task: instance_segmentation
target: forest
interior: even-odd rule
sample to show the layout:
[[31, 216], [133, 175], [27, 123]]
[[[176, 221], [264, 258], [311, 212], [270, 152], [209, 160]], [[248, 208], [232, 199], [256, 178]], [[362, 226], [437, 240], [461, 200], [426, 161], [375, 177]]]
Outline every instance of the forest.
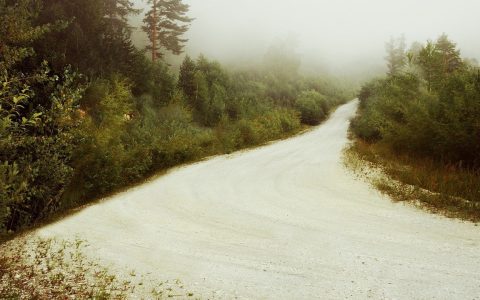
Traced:
[[326, 76], [303, 76], [299, 70], [299, 58], [287, 56], [282, 49], [272, 47], [267, 53], [262, 64], [248, 70], [229, 69], [203, 55], [193, 59], [187, 55], [178, 71], [168, 64], [168, 56], [181, 54], [187, 41], [183, 36], [193, 19], [188, 14], [188, 7], [179, 0], [165, 1], [150, 1], [143, 28], [149, 37], [150, 45], [144, 50], [134, 46], [128, 16], [140, 13], [129, 0], [0, 0], [0, 233], [11, 233], [46, 220], [59, 213], [82, 205], [141, 181], [167, 168], [215, 154], [226, 153], [292, 135], [309, 126], [319, 124], [335, 106], [346, 101], [351, 96], [342, 85]]
[[446, 299], [478, 299], [480, 291], [480, 81], [479, 1], [394, 0], [344, 1], [281, 0], [0, 0], [0, 299]]
[[[354, 147], [363, 157], [372, 162], [380, 163], [391, 177], [403, 183], [416, 187], [415, 192], [405, 192], [403, 188], [394, 188], [387, 192], [404, 200], [419, 200], [430, 209], [443, 211], [448, 215], [474, 220], [480, 220], [480, 69], [477, 61], [462, 58], [459, 50], [454, 42], [449, 39], [447, 35], [442, 34], [438, 39], [421, 44], [415, 42], [410, 49], [406, 49], [404, 38], [392, 39], [387, 45], [387, 53], [388, 73], [385, 77], [372, 80], [364, 85], [359, 93], [360, 111], [352, 123], [352, 131], [359, 139]], [[429, 195], [419, 195], [418, 188], [430, 191]]]

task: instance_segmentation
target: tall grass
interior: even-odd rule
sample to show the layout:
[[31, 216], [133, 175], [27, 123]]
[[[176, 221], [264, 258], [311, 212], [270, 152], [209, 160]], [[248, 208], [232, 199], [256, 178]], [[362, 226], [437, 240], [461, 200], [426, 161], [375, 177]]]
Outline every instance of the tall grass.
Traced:
[[391, 196], [398, 201], [408, 201], [424, 207], [434, 212], [438, 212], [451, 217], [455, 217], [476, 222], [480, 222], [480, 171], [466, 168], [456, 165], [438, 163], [431, 159], [417, 158], [408, 155], [395, 153], [392, 149], [382, 143], [369, 143], [357, 138], [350, 150], [356, 153], [360, 159], [379, 167], [388, 177], [375, 182], [376, 187]]

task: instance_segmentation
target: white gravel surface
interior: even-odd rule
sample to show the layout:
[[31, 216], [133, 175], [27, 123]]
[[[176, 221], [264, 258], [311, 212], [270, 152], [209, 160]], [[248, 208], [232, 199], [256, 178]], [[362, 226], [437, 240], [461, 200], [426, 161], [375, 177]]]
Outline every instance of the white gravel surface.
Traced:
[[40, 236], [63, 238], [79, 237], [88, 240], [90, 255], [108, 264], [140, 273], [149, 273], [160, 280], [179, 278], [202, 298], [243, 299], [480, 299], [480, 228], [468, 223], [433, 215], [402, 204], [395, 204], [352, 175], [343, 167], [341, 150], [346, 146], [349, 120], [355, 113], [358, 103], [353, 101], [338, 108], [324, 124], [302, 135], [253, 150], [213, 158], [188, 166], [178, 168], [150, 182], [114, 196], [36, 232]]

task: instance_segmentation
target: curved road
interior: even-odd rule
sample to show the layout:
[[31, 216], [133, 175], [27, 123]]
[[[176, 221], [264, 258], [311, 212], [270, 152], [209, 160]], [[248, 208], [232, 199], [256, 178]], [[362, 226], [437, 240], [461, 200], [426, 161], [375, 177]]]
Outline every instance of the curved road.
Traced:
[[204, 297], [251, 299], [364, 299], [480, 299], [480, 228], [472, 224], [428, 214], [408, 206], [393, 203], [345, 170], [341, 161], [341, 151], [346, 146], [349, 121], [356, 111], [357, 100], [342, 106], [322, 125], [302, 135], [253, 150], [214, 158], [174, 170], [148, 183], [84, 209], [76, 214], [39, 230], [39, 235], [67, 238], [77, 235], [89, 241], [91, 255], [109, 264], [151, 274], [160, 280], [180, 278], [186, 286]]

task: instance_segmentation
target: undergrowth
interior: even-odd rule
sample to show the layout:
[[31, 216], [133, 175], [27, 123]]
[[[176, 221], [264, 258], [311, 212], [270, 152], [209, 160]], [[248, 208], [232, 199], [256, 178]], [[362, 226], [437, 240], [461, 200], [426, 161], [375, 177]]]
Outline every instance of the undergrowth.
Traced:
[[442, 214], [446, 216], [480, 223], [480, 175], [478, 171], [464, 169], [459, 166], [450, 165], [444, 166], [427, 159], [418, 159], [404, 155], [399, 155], [381, 144], [371, 144], [357, 138], [345, 152], [345, 161], [347, 166], [357, 174], [365, 178], [383, 193], [388, 195], [395, 201], [405, 201], [432, 212]]
[[86, 257], [83, 252], [87, 244], [82, 240], [59, 241], [51, 239], [36, 238], [36, 239], [10, 241], [0, 246], [0, 299], [122, 299], [138, 298], [151, 299], [169, 299], [175, 297], [179, 297], [183, 299], [198, 299], [192, 292], [186, 291], [180, 280], [160, 282], [155, 282], [132, 271], [126, 276], [117, 275], [109, 269]]

